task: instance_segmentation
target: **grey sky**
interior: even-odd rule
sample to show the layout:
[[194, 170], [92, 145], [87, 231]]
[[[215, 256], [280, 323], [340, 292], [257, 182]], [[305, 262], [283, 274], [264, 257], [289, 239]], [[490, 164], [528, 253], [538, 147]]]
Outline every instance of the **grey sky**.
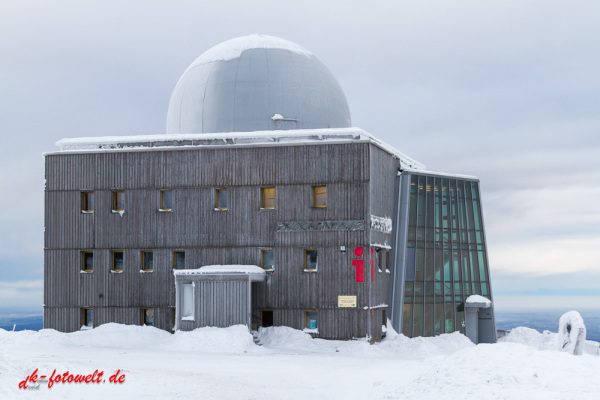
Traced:
[[43, 266], [43, 152], [56, 150], [54, 143], [64, 137], [98, 136], [164, 133], [170, 93], [186, 67], [205, 50], [227, 39], [258, 32], [291, 40], [312, 51], [337, 77], [349, 102], [353, 122], [434, 170], [477, 175], [481, 180], [495, 299], [498, 307], [513, 307], [525, 298], [529, 307], [553, 305], [568, 307], [600, 306], [600, 99], [600, 3], [596, 1], [348, 1], [256, 2], [234, 1], [0, 1], [0, 246], [0, 306], [41, 305]]

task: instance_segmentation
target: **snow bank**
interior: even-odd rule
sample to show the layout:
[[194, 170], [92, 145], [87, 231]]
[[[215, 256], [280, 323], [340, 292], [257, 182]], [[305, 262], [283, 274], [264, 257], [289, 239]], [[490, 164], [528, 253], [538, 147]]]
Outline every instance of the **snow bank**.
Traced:
[[555, 350], [558, 342], [558, 334], [548, 331], [541, 333], [534, 329], [523, 327], [518, 327], [513, 329], [505, 336], [499, 339], [498, 342], [517, 343], [539, 350]]
[[189, 351], [205, 353], [240, 354], [261, 351], [254, 342], [252, 336], [245, 325], [236, 325], [225, 328], [207, 327], [199, 328], [189, 332], [177, 331], [163, 348], [176, 351]]

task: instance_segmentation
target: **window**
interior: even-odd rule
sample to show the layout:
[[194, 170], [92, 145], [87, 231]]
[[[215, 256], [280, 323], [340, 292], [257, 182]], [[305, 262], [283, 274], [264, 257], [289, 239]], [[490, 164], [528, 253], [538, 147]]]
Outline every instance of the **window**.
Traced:
[[142, 309], [142, 324], [148, 326], [154, 326], [154, 309], [152, 308], [144, 308], [146, 309]]
[[318, 315], [317, 311], [313, 310], [309, 310], [311, 311], [305, 311], [305, 329], [314, 330], [318, 329]]
[[93, 213], [94, 209], [94, 192], [92, 191], [83, 191], [85, 192], [81, 192], [81, 211], [84, 213]]
[[124, 191], [113, 191], [112, 194], [113, 197], [112, 202], [112, 210], [118, 212], [125, 210], [124, 209]]
[[142, 263], [141, 268], [143, 271], [147, 271], [151, 272], [153, 269], [153, 252], [151, 251], [142, 251]]
[[171, 211], [172, 209], [172, 191], [170, 190], [161, 190], [160, 193], [160, 210], [163, 211]]
[[275, 187], [269, 187], [267, 188], [262, 188], [261, 191], [262, 198], [261, 205], [262, 209], [274, 209], [275, 207]]
[[216, 189], [216, 206], [215, 208], [219, 210], [227, 210], [228, 208], [228, 189], [222, 188], [224, 189]]
[[82, 271], [89, 272], [93, 272], [93, 252], [82, 252]]
[[112, 271], [117, 272], [122, 272], [123, 270], [123, 251], [113, 251], [112, 254]]
[[182, 291], [181, 302], [181, 316], [182, 320], [194, 320], [194, 286], [193, 282], [188, 284], [181, 284]]
[[271, 249], [267, 250], [262, 250], [261, 253], [261, 265], [263, 269], [268, 270], [272, 270], [274, 267], [274, 251]]
[[305, 250], [305, 270], [316, 270], [317, 268], [318, 257], [317, 254], [317, 250], [313, 249], [307, 249], [309, 250]]
[[83, 324], [82, 325], [86, 327], [93, 328], [93, 309], [91, 308], [84, 308], [82, 311], [82, 320]]
[[269, 327], [273, 326], [273, 311], [271, 310], [264, 310], [262, 311], [261, 312], [261, 327]]
[[185, 252], [183, 251], [175, 251], [174, 254], [174, 261], [173, 268], [176, 269], [185, 269], [185, 263], [186, 261], [185, 256]]
[[325, 208], [326, 206], [327, 190], [326, 186], [313, 186], [313, 207], [316, 208]]

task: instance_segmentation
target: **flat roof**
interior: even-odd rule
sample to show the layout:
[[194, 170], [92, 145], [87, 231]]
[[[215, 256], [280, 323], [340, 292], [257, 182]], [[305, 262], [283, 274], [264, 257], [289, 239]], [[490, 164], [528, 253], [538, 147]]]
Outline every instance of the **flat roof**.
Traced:
[[333, 128], [325, 129], [283, 130], [246, 132], [182, 134], [140, 135], [71, 138], [64, 138], [55, 143], [60, 150], [53, 152], [45, 153], [45, 155], [52, 154], [127, 151], [177, 150], [201, 148], [258, 147], [309, 145], [356, 143], [371, 143], [397, 158], [400, 162], [402, 169], [425, 170], [426, 166], [399, 151], [392, 146], [378, 139], [363, 129], [357, 128]]

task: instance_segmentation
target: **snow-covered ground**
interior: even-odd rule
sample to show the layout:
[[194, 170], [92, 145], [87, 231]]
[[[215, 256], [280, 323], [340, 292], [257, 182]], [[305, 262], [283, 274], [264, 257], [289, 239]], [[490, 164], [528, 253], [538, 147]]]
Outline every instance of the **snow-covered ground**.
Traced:
[[[258, 335], [262, 346], [257, 346], [244, 326], [225, 328], [204, 328], [191, 332], [178, 332], [174, 335], [151, 327], [106, 324], [94, 329], [66, 334], [51, 330], [10, 332], [0, 329], [0, 399], [37, 398], [188, 399], [476, 399], [598, 399], [600, 395], [600, 357], [587, 354], [575, 356], [556, 350], [557, 334], [524, 328], [516, 328], [498, 344], [475, 346], [464, 336], [457, 333], [431, 338], [410, 339], [392, 332], [380, 343], [370, 345], [364, 341], [329, 341], [312, 338], [303, 332], [283, 327], [262, 329]], [[19, 383], [37, 369], [37, 376], [54, 374], [93, 374], [95, 370], [104, 373], [99, 383], [56, 383], [48, 389], [49, 382], [42, 382], [37, 389], [19, 389]], [[123, 383], [110, 383], [108, 378], [118, 371], [125, 376]]]

